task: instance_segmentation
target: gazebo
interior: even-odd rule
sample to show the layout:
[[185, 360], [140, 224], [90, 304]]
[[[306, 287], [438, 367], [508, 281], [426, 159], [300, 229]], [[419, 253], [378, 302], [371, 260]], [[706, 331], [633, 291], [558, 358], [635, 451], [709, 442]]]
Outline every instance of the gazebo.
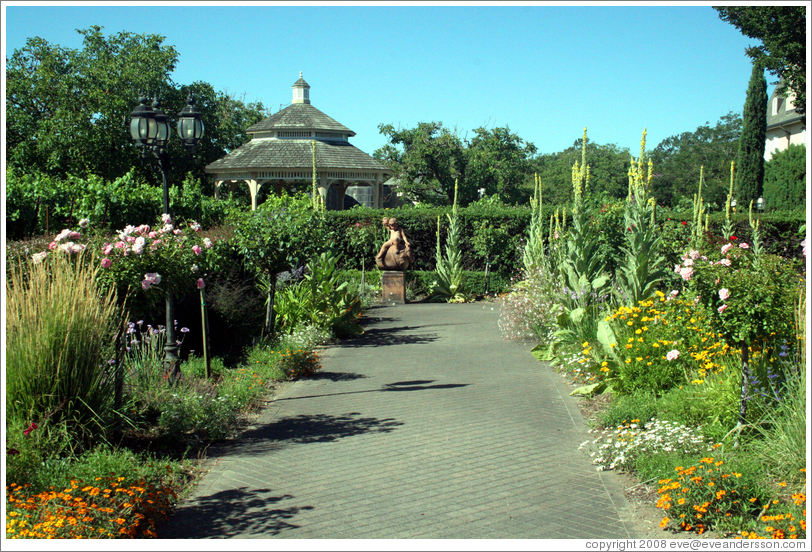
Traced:
[[382, 208], [384, 201], [384, 182], [392, 176], [392, 171], [379, 161], [350, 144], [348, 139], [357, 134], [311, 105], [308, 85], [300, 72], [298, 80], [294, 83], [292, 104], [245, 130], [252, 137], [247, 143], [205, 167], [206, 172], [215, 175], [215, 197], [219, 197], [221, 185], [225, 184], [231, 189], [243, 181], [248, 184], [252, 200], [252, 210], [257, 208], [257, 193], [264, 184], [272, 185], [278, 193], [294, 182], [312, 182], [314, 166], [313, 145], [315, 141], [315, 165], [318, 191], [329, 209], [343, 209], [345, 195], [350, 185], [370, 187], [371, 197], [366, 203], [373, 208]]

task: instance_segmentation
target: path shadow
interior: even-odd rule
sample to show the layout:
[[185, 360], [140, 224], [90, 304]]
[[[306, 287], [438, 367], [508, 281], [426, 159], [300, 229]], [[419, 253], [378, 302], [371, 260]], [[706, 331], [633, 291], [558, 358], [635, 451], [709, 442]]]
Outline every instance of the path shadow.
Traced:
[[421, 326], [395, 326], [397, 327], [377, 328], [366, 329], [363, 335], [340, 342], [337, 347], [345, 348], [379, 347], [412, 344], [426, 344], [437, 340], [440, 337], [435, 333], [412, 334], [404, 333], [422, 328]]
[[221, 538], [232, 537], [269, 537], [277, 535], [285, 530], [298, 528], [292, 521], [299, 512], [313, 509], [313, 506], [297, 506], [289, 505], [293, 496], [288, 494], [275, 497], [270, 489], [248, 490], [245, 486], [235, 489], [218, 492], [210, 496], [200, 497], [180, 505], [171, 518], [159, 525], [156, 532], [161, 539]]
[[415, 391], [426, 390], [449, 389], [465, 387], [471, 384], [443, 384], [429, 385], [435, 380], [415, 380], [417, 381], [400, 382], [389, 384], [384, 384], [381, 388], [363, 390], [321, 394], [317, 395], [307, 395], [292, 397], [286, 397], [278, 399], [275, 402], [287, 401], [322, 397], [368, 393], [398, 391]]
[[340, 416], [323, 414], [301, 415], [281, 418], [268, 424], [247, 430], [240, 435], [238, 446], [217, 448], [216, 456], [226, 456], [237, 454], [244, 457], [264, 455], [292, 444], [324, 443], [368, 433], [389, 433], [404, 424], [391, 418], [381, 419], [370, 417], [360, 417], [360, 413], [353, 412]]
[[351, 381], [353, 380], [367, 378], [368, 376], [361, 374], [346, 372], [338, 372], [318, 371], [306, 376], [306, 379], [311, 380], [328, 380], [334, 382]]

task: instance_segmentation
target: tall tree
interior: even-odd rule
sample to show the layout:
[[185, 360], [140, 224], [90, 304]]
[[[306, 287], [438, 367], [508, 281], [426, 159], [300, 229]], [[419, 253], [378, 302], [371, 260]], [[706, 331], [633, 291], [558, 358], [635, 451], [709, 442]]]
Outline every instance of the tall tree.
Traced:
[[465, 182], [466, 162], [464, 146], [456, 132], [443, 127], [441, 122], [421, 123], [413, 129], [397, 129], [390, 125], [379, 124], [380, 133], [386, 135], [390, 143], [375, 151], [373, 155], [393, 170], [396, 178], [400, 181], [400, 190], [412, 199], [427, 203], [450, 205], [454, 202], [456, 179], [460, 181], [460, 204], [464, 205], [475, 199], [475, 191], [466, 185], [461, 184]]
[[745, 53], [756, 62], [761, 62], [770, 73], [785, 80], [779, 94], [786, 94], [787, 89], [795, 95], [796, 111], [801, 115], [805, 115], [806, 45], [806, 6], [741, 6], [739, 7], [715, 7], [721, 19], [735, 26], [746, 36], [763, 41], [762, 45], [748, 48]]
[[524, 203], [528, 198], [523, 196], [521, 188], [527, 176], [532, 174], [531, 158], [536, 152], [536, 147], [531, 143], [525, 143], [518, 135], [511, 133], [509, 127], [495, 128], [491, 130], [481, 127], [474, 130], [475, 135], [466, 148], [467, 163], [466, 174], [466, 188], [477, 190], [483, 189], [486, 195], [498, 194], [504, 203]]
[[[164, 37], [157, 35], [137, 35], [125, 32], [105, 37], [100, 26], [94, 26], [89, 29], [77, 31], [84, 37], [82, 50], [66, 49], [39, 38], [31, 38], [7, 60], [7, 92], [6, 97], [7, 163], [23, 172], [38, 172], [61, 177], [71, 174], [82, 176], [92, 174], [111, 181], [125, 174], [134, 166], [141, 178], [151, 182], [158, 181], [155, 171], [141, 163], [129, 133], [130, 115], [142, 93], [160, 97], [162, 107], [172, 121], [184, 106], [189, 92], [194, 93], [197, 107], [203, 115], [205, 131], [193, 164], [185, 168], [204, 181], [203, 167], [248, 140], [245, 128], [267, 116], [268, 112], [259, 102], [248, 104], [232, 95], [214, 91], [210, 84], [200, 81], [188, 86], [178, 86], [170, 78], [179, 56], [175, 48], [164, 44]], [[179, 140], [171, 140], [173, 157], [182, 156]], [[179, 182], [181, 177], [173, 178], [173, 183]]]
[[681, 201], [690, 203], [691, 199], [696, 192], [699, 180], [701, 167], [704, 167], [705, 184], [703, 186], [703, 196], [709, 203], [721, 208], [728, 191], [730, 164], [736, 158], [742, 123], [741, 117], [738, 113], [730, 112], [720, 118], [714, 127], [708, 121], [693, 132], [686, 132], [666, 138], [655, 147], [650, 156], [654, 165], [655, 174], [652, 180], [652, 192], [660, 205], [670, 205], [677, 207]]
[[126, 173], [136, 161], [137, 155], [129, 137], [129, 114], [136, 105], [140, 91], [164, 94], [172, 85], [169, 77], [179, 57], [174, 47], [163, 45], [163, 37], [155, 35], [136, 35], [124, 32], [105, 38], [97, 25], [89, 29], [77, 31], [84, 37], [82, 50], [64, 49], [37, 37], [29, 39], [23, 48], [15, 51], [7, 62], [7, 159], [9, 164], [28, 171], [34, 168], [53, 175], [93, 173], [111, 180]]
[[[590, 169], [590, 187], [587, 193], [591, 195], [600, 194], [619, 199], [625, 198], [628, 190], [628, 172], [630, 160], [630, 154], [628, 148], [621, 148], [614, 144], [599, 145], [587, 139], [586, 150], [586, 159]], [[541, 155], [533, 161], [533, 165], [541, 180], [544, 200], [548, 204], [566, 204], [572, 200], [572, 169], [575, 162], [582, 162], [583, 138], [578, 138], [572, 146], [561, 152]]]
[[764, 75], [764, 70], [760, 62], [754, 62], [743, 112], [742, 134], [739, 143], [735, 176], [735, 194], [742, 208], [746, 208], [751, 200], [757, 200], [763, 192], [764, 170], [764, 157], [766, 142], [766, 123], [768, 98], [766, 93], [767, 85]]

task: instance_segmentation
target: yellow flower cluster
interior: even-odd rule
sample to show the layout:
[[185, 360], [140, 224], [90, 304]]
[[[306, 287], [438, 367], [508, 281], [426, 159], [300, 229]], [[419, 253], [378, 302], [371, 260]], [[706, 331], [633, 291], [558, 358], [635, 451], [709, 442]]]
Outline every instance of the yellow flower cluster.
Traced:
[[720, 336], [713, 332], [705, 319], [696, 313], [693, 306], [683, 301], [665, 296], [662, 292], [657, 291], [654, 298], [639, 302], [637, 306], [631, 307], [622, 306], [605, 318], [606, 321], [613, 322], [625, 350], [625, 364], [644, 363], [647, 367], [657, 363], [671, 362], [665, 358], [670, 349], [677, 348], [680, 352], [682, 358], [691, 358], [695, 363], [690, 367], [696, 376], [692, 383], [702, 384], [706, 375], [722, 371], [725, 365], [721, 363], [721, 357], [737, 352], [719, 340]]
[[29, 485], [22, 486], [12, 483], [6, 487], [6, 533], [8, 538], [122, 538], [155, 537], [155, 522], [168, 514], [171, 503], [178, 496], [169, 485], [155, 486], [142, 480], [126, 486], [122, 485], [124, 477], [97, 477], [91, 485], [72, 479], [70, 487], [61, 490], [53, 489], [32, 495], [28, 494]]

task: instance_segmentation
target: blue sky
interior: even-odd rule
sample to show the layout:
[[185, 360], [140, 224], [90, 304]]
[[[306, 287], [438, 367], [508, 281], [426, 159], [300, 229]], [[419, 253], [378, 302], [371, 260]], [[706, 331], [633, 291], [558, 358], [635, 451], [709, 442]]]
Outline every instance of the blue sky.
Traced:
[[122, 31], [161, 35], [180, 52], [179, 63], [172, 79], [181, 85], [200, 80], [250, 101], [260, 100], [275, 112], [291, 101], [291, 87], [301, 72], [310, 85], [311, 104], [357, 133], [350, 142], [369, 154], [386, 143], [377, 126], [381, 123], [410, 128], [424, 121], [439, 121], [471, 139], [475, 127], [507, 127], [546, 154], [561, 151], [581, 137], [585, 125], [591, 141], [629, 148], [636, 157], [643, 129], [648, 127], [647, 147], [653, 148], [664, 139], [715, 121], [730, 111], [741, 112], [752, 67], [744, 49], [757, 43], [720, 19], [710, 4], [552, 5], [548, 3], [482, 4], [343, 5], [335, 3], [285, 5], [253, 2], [240, 5], [189, 3], [96, 3], [80, 6], [67, 2], [39, 3], [5, 2], [4, 32], [6, 57], [35, 35], [62, 47], [82, 48], [77, 30], [100, 24], [107, 35]]

